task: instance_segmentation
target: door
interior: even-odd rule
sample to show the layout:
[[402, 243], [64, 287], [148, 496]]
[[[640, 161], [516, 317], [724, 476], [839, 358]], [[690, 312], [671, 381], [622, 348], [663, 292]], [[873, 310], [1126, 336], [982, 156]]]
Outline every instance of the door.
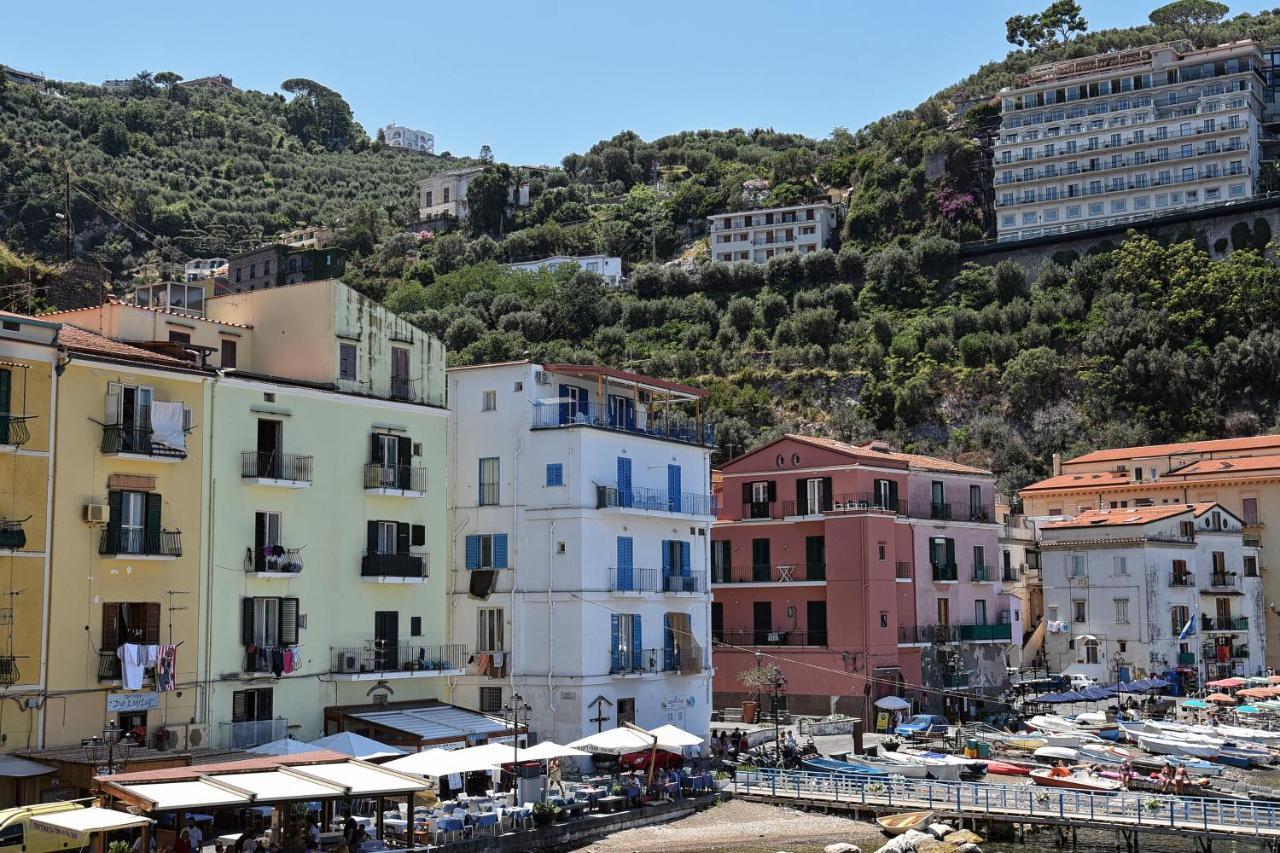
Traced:
[[277, 512], [255, 512], [255, 536], [253, 562], [255, 571], [278, 571], [283, 562], [283, 554], [279, 552], [281, 515]]
[[617, 723], [618, 727], [623, 727], [628, 724], [635, 725], [635, 698], [619, 698], [617, 701]]
[[773, 630], [773, 626], [771, 610], [771, 603], [767, 601], [755, 601], [753, 605], [753, 620], [754, 642], [757, 646], [769, 643], [769, 637]]
[[711, 554], [712, 582], [726, 583], [732, 581], [731, 568], [731, 543], [726, 540], [712, 541]]
[[805, 481], [805, 507], [802, 514], [815, 514], [820, 512], [823, 508], [823, 480], [820, 478], [811, 478]]
[[150, 453], [150, 411], [153, 395], [152, 389], [145, 386], [119, 386], [118, 406], [120, 415], [112, 421], [120, 426], [120, 450], [127, 452]]
[[758, 582], [769, 582], [771, 573], [770, 539], [766, 538], [752, 539], [752, 580]]
[[940, 626], [945, 626], [949, 625], [949, 600], [945, 598], [939, 598], [937, 601], [937, 621]]
[[1220, 629], [1225, 629], [1230, 626], [1232, 619], [1230, 607], [1230, 599], [1226, 598], [1215, 598], [1217, 620], [1217, 624]]
[[617, 537], [617, 577], [616, 582], [618, 591], [632, 591], [636, 589], [634, 582], [633, 555], [633, 537]]
[[400, 655], [398, 632], [399, 611], [375, 611], [374, 618], [375, 623], [374, 632], [375, 659], [379, 670], [392, 670], [398, 668]]
[[410, 383], [409, 374], [409, 351], [401, 347], [392, 347], [391, 379], [391, 396], [402, 399], [409, 397], [409, 387]]
[[945, 518], [945, 503], [944, 484], [938, 480], [931, 483], [931, 516], [934, 518]]
[[987, 602], [983, 599], [977, 599], [975, 602], [975, 624], [980, 625], [987, 625]]
[[609, 395], [608, 404], [609, 426], [618, 429], [633, 430], [635, 426], [635, 407], [634, 400], [629, 397], [618, 395]]
[[280, 453], [282, 445], [282, 429], [283, 425], [281, 421], [266, 419], [259, 419], [257, 423], [257, 477], [280, 479], [281, 475], [281, 464]]
[[386, 433], [378, 433], [373, 436], [373, 462], [379, 465], [378, 474], [378, 488], [396, 488], [398, 480], [397, 475], [399, 461], [399, 443], [398, 436]]
[[123, 492], [121, 496], [120, 537], [119, 553], [132, 554], [142, 554], [146, 552], [146, 540], [145, 531], [146, 523], [145, 502], [146, 494], [141, 492]]
[[711, 618], [712, 640], [718, 642], [724, 642], [724, 625], [723, 604], [720, 602], [712, 602]]
[[668, 511], [677, 513], [682, 512], [682, 471], [680, 466], [675, 464], [668, 464], [667, 468], [668, 492]]
[[991, 580], [988, 569], [985, 563], [985, 550], [984, 546], [974, 546], [972, 550], [973, 552], [973, 580], [980, 582]]
[[827, 613], [826, 602], [822, 600], [811, 600], [806, 604], [807, 636], [804, 644], [811, 646], [827, 646]]
[[826, 576], [825, 569], [825, 536], [807, 536], [806, 541], [806, 556], [805, 577], [809, 580], [825, 580]]

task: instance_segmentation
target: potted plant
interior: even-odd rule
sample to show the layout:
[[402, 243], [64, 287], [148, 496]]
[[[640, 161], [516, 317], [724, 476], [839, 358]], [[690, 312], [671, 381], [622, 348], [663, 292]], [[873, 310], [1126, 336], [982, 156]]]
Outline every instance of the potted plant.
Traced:
[[131, 853], [131, 845], [125, 841], [111, 841], [107, 847], [107, 853]]
[[171, 734], [169, 730], [162, 726], [155, 731], [154, 738], [154, 748], [159, 751], [166, 751], [169, 746], [171, 738]]
[[[740, 682], [749, 689], [753, 696], [757, 697], [771, 689], [783, 679], [781, 668], [773, 664], [767, 664], [740, 671], [737, 676]], [[756, 722], [760, 703], [755, 699], [750, 699], [743, 702], [742, 709], [742, 716], [744, 724], [751, 724]]]
[[540, 827], [544, 827], [550, 825], [554, 821], [561, 810], [558, 806], [548, 802], [538, 802], [533, 805], [532, 812], [535, 825]]

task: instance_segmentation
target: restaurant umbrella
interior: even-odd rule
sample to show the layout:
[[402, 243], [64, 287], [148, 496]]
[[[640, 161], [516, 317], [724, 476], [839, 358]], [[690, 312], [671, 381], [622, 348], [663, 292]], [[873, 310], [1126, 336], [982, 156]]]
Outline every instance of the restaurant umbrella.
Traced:
[[275, 756], [314, 752], [322, 748], [291, 738], [283, 738], [248, 749], [247, 752], [255, 754]]
[[1208, 707], [1205, 701], [1198, 699], [1188, 699], [1181, 703], [1181, 707], [1184, 707], [1198, 709], [1204, 709]]
[[1243, 714], [1252, 714], [1260, 712], [1258, 708], [1249, 704], [1241, 705], [1233, 709], [1236, 713]]
[[667, 724], [649, 731], [657, 740], [657, 747], [676, 753], [681, 753], [685, 747], [701, 746], [705, 739], [681, 729], [673, 724]]
[[1234, 704], [1236, 701], [1234, 697], [1220, 693], [1212, 693], [1205, 697], [1205, 701], [1223, 704]]
[[544, 741], [536, 745], [523, 749], [520, 754], [521, 760], [548, 760], [556, 758], [589, 756], [591, 753], [549, 741]]
[[1233, 688], [1243, 686], [1247, 683], [1244, 678], [1238, 677], [1230, 677], [1228, 678], [1206, 682], [1205, 686], [1211, 688]]
[[342, 732], [320, 738], [309, 743], [312, 749], [327, 749], [367, 761], [371, 759], [402, 756], [406, 752], [398, 748], [352, 732]]

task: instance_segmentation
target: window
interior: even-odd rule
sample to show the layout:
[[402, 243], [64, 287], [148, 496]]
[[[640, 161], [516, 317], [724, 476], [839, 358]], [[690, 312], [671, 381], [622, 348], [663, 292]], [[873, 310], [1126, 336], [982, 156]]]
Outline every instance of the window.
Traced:
[[480, 712], [490, 714], [500, 714], [503, 710], [503, 692], [501, 687], [487, 687], [483, 686], [479, 688], [479, 700], [478, 704]]
[[357, 350], [356, 345], [349, 343], [339, 343], [339, 379], [353, 381], [357, 379]]
[[1115, 622], [1119, 624], [1125, 624], [1129, 622], [1129, 614], [1128, 609], [1129, 603], [1129, 599], [1114, 599], [1115, 613]]
[[1113, 571], [1116, 576], [1128, 576], [1127, 565], [1127, 558], [1124, 556], [1115, 556], [1113, 559]]
[[232, 695], [233, 703], [232, 722], [251, 722], [273, 719], [273, 688], [257, 688], [245, 690], [234, 691]]
[[499, 476], [500, 468], [499, 457], [489, 457], [479, 459], [479, 506], [495, 506], [499, 504], [500, 498]]
[[258, 597], [244, 597], [242, 601], [242, 644], [246, 646], [253, 644], [262, 649], [272, 649], [284, 646], [296, 645], [298, 641], [299, 613], [299, 598]]
[[419, 616], [412, 616], [410, 619], [410, 635], [415, 637], [422, 636], [422, 618]]
[[1083, 623], [1087, 621], [1087, 602], [1081, 599], [1077, 599], [1072, 601], [1073, 609], [1073, 621], [1077, 623]]
[[883, 541], [877, 544], [878, 559], [884, 562], [887, 558], [887, 545]]
[[249, 271], [249, 275], [250, 279], [256, 278], [257, 274], [257, 267], [256, 263], [252, 263], [254, 264], [250, 264]]
[[465, 542], [466, 569], [508, 569], [508, 534], [502, 534], [472, 534], [467, 536]]
[[172, 330], [169, 330], [168, 335], [168, 339], [170, 342], [183, 343], [191, 343], [191, 337], [189, 333]]
[[488, 653], [505, 651], [504, 636], [504, 621], [502, 608], [484, 608], [477, 611], [477, 652]]
[[423, 206], [428, 208], [433, 206], [434, 191], [430, 190], [426, 190], [424, 193], [424, 204]]
[[1071, 554], [1069, 557], [1069, 576], [1073, 578], [1080, 578], [1085, 577], [1087, 572], [1086, 565], [1086, 557], [1082, 554]]
[[889, 628], [889, 611], [880, 611], [880, 628]]
[[1085, 663], [1091, 664], [1095, 664], [1099, 663], [1099, 642], [1095, 639], [1089, 639], [1084, 642], [1085, 656]]
[[442, 203], [447, 205], [450, 201], [450, 188], [445, 186], [442, 190]]
[[1059, 610], [1058, 605], [1049, 605], [1046, 607], [1047, 615], [1047, 620], [1051, 622], [1058, 622]]
[[1103, 215], [1104, 209], [1104, 205], [1100, 202], [1093, 202], [1088, 204], [1088, 214], [1091, 216], [1099, 216]]
[[548, 463], [546, 466], [546, 480], [545, 485], [549, 487], [564, 485], [563, 472], [563, 463]]
[[220, 367], [224, 369], [234, 369], [237, 365], [237, 341], [224, 338], [221, 343]]

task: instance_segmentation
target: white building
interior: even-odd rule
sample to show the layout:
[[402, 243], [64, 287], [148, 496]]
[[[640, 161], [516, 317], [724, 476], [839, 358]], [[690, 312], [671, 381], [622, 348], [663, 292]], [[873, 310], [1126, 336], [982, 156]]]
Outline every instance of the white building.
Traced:
[[468, 676], [458, 679], [452, 701], [495, 714], [518, 692], [534, 710], [530, 728], [539, 737], [565, 742], [629, 720], [647, 728], [670, 722], [697, 734], [708, 733], [711, 709], [709, 555], [709, 529], [714, 518], [709, 477], [710, 434], [699, 416], [703, 390], [598, 366], [544, 365], [521, 361], [449, 370], [452, 566], [450, 639], [476, 649]]
[[213, 277], [220, 274], [225, 276], [228, 266], [228, 258], [198, 258], [185, 262], [184, 267], [184, 281], [191, 282]]
[[280, 233], [276, 238], [276, 242], [287, 246], [291, 249], [313, 248], [317, 249], [326, 247], [332, 242], [333, 234], [332, 229], [322, 226], [308, 226]]
[[1044, 582], [1047, 664], [1051, 670], [1091, 674], [1104, 683], [1156, 676], [1181, 679], [1189, 690], [1208, 680], [1234, 675], [1258, 675], [1264, 664], [1263, 600], [1256, 547], [1244, 546], [1241, 520], [1215, 502], [1082, 511], [1072, 519], [1045, 520], [1040, 532]]
[[1022, 86], [1002, 92], [1002, 124], [994, 146], [994, 178], [999, 240], [1011, 240], [1075, 231], [1248, 198], [1255, 195], [1259, 173], [1262, 110], [1266, 86], [1263, 54], [1259, 42], [1247, 40], [1197, 50], [1184, 41], [1106, 53], [1032, 68]]
[[836, 205], [824, 202], [812, 204], [719, 214], [708, 218], [710, 232], [712, 260], [726, 262], [745, 261], [762, 265], [775, 255], [790, 252], [809, 253], [828, 246], [836, 231], [840, 211]]
[[381, 128], [385, 144], [391, 147], [407, 149], [429, 154], [434, 154], [434, 135], [427, 132], [391, 123]]
[[507, 264], [507, 268], [513, 270], [534, 271], [545, 268], [554, 270], [565, 265], [575, 265], [581, 269], [600, 274], [610, 287], [620, 287], [622, 280], [622, 259], [618, 257], [611, 257], [601, 254], [584, 256], [570, 256], [560, 255], [537, 260], [519, 262]]
[[[466, 197], [471, 180], [483, 172], [483, 167], [477, 166], [437, 173], [419, 181], [420, 204], [419, 217], [423, 220], [450, 217], [461, 220], [466, 218], [469, 212]], [[520, 207], [529, 206], [529, 185], [522, 182], [518, 194], [514, 188], [508, 189], [508, 204]], [[519, 167], [527, 171], [531, 167]]]

